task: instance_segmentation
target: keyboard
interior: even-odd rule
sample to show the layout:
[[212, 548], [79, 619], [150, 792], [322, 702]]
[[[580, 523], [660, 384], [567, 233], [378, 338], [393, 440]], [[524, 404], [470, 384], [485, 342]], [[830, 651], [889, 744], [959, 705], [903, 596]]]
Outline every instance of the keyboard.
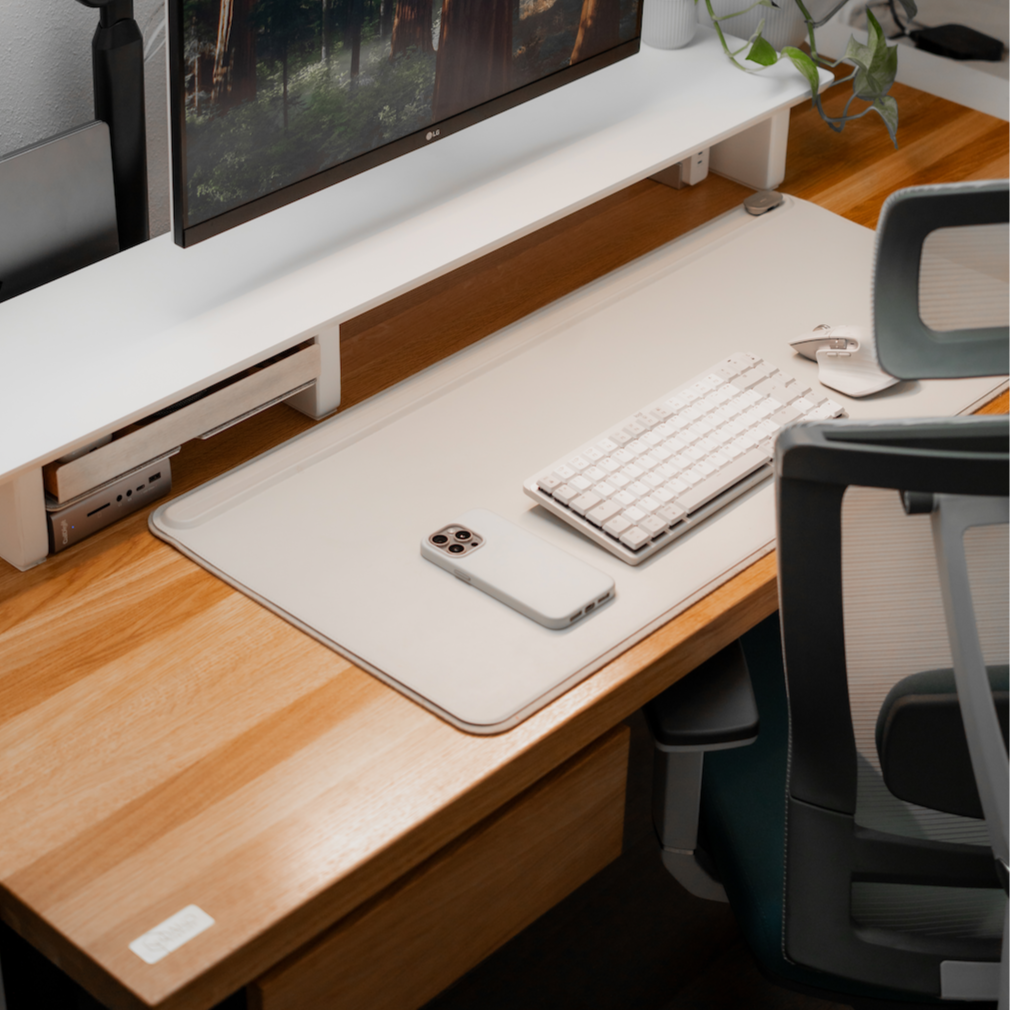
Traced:
[[774, 440], [782, 426], [798, 420], [822, 420], [846, 415], [841, 405], [750, 353], [736, 353], [583, 443], [524, 482], [524, 493], [628, 564], [637, 565], [772, 474]]

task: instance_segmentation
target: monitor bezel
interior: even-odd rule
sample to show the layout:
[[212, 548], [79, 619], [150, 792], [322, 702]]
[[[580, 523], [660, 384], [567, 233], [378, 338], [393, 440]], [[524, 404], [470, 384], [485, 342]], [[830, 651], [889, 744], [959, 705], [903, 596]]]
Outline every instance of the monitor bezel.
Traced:
[[176, 245], [190, 247], [275, 210], [452, 135], [638, 53], [641, 47], [642, 1], [638, 6], [636, 33], [632, 39], [448, 118], [434, 122], [415, 132], [255, 199], [207, 220], [186, 226], [187, 192], [185, 181], [185, 111], [183, 93], [182, 28], [179, 14], [183, 0], [169, 0], [169, 87], [171, 122], [171, 154], [173, 233]]

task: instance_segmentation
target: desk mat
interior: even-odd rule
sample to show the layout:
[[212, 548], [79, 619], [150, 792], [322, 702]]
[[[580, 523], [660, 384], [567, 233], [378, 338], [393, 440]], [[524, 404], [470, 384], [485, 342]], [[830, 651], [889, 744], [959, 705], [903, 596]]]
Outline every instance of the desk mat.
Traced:
[[[152, 531], [216, 575], [459, 728], [474, 733], [498, 733], [517, 724], [774, 547], [774, 490], [769, 480], [640, 566], [630, 568], [530, 502], [521, 489], [523, 479], [579, 443], [736, 350], [752, 351], [809, 383], [816, 383], [816, 365], [793, 354], [786, 341], [822, 322], [869, 324], [873, 233], [804, 201], [788, 199], [784, 206], [758, 219], [736, 210], [246, 464], [158, 508], [149, 519]], [[616, 599], [570, 628], [547, 630], [420, 557], [421, 538], [473, 507], [488, 508], [609, 574], [616, 582]], [[861, 402], [832, 393], [857, 418], [947, 415], [969, 410], [999, 384], [985, 379], [902, 384]]]

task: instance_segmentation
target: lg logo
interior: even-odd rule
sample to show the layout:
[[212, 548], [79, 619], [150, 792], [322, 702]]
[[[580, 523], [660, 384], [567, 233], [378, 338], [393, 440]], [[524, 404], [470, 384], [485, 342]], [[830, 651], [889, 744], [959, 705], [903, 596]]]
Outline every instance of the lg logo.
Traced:
[[430, 141], [440, 136], [440, 130], [436, 129], [427, 132], [425, 140]]

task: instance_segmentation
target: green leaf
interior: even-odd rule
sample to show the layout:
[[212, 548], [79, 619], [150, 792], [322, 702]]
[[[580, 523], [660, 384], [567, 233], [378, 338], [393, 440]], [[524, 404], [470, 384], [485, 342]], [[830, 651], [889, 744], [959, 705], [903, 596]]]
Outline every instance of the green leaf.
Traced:
[[[888, 88], [893, 82], [893, 76], [897, 66], [897, 46], [887, 47], [886, 38], [880, 25], [871, 10], [867, 8], [867, 15], [870, 34], [870, 46], [872, 50], [873, 57], [870, 69], [874, 77], [886, 81]], [[890, 79], [887, 78], [890, 70]]]
[[804, 76], [810, 85], [812, 96], [817, 96], [820, 85], [820, 81], [817, 66], [808, 54], [792, 46], [787, 46], [782, 48], [782, 55], [787, 57]]
[[872, 61], [873, 54], [871, 48], [858, 42], [854, 36], [850, 36], [846, 49], [843, 55], [843, 60], [851, 62], [858, 68], [864, 71], [868, 71]]
[[888, 93], [895, 80], [898, 56], [897, 46], [887, 47], [886, 39], [872, 11], [867, 10], [869, 26], [869, 45], [860, 44], [854, 37], [850, 37], [843, 59], [855, 65], [856, 72], [853, 84], [854, 93], [861, 99], [872, 102], [878, 97]]
[[768, 41], [759, 35], [754, 41], [750, 51], [747, 56], [748, 60], [763, 66], [770, 66], [775, 64], [778, 59], [778, 54]]
[[867, 18], [868, 47], [875, 55], [879, 50], [880, 46], [885, 43], [885, 39], [883, 31], [878, 21], [869, 8], [866, 9]]
[[884, 95], [874, 100], [873, 107], [881, 116], [889, 132], [893, 144], [897, 148], [896, 134], [898, 125], [898, 108], [896, 100], [892, 96]]

